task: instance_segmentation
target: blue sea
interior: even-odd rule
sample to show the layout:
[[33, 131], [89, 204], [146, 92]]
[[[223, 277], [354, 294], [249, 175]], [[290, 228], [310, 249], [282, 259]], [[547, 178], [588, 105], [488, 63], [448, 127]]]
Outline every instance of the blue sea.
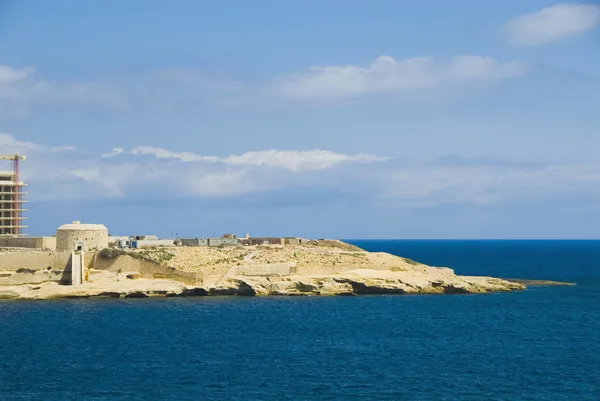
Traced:
[[600, 400], [600, 241], [352, 241], [367, 250], [390, 252], [432, 265], [452, 267], [459, 274], [574, 281], [576, 287], [534, 287], [524, 292], [481, 295], [320, 297], [294, 298], [215, 298], [100, 300], [70, 300], [35, 302], [0, 301], [0, 400], [525, 400]]

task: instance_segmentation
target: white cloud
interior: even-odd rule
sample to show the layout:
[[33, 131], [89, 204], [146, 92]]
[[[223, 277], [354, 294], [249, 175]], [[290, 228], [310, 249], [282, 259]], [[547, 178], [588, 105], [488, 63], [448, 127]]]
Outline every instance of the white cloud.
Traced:
[[221, 162], [228, 164], [260, 166], [269, 166], [288, 169], [294, 172], [320, 170], [330, 168], [342, 163], [375, 163], [388, 161], [388, 158], [364, 154], [349, 155], [323, 150], [297, 151], [269, 150], [264, 151], [248, 152], [241, 155], [231, 155], [221, 160]]
[[[135, 196], [135, 190], [131, 191], [136, 185], [147, 186], [151, 192], [158, 183], [161, 188], [168, 188], [169, 173], [165, 170], [158, 173], [153, 166], [133, 163], [122, 163], [112, 164], [104, 163], [100, 160], [81, 160], [63, 167], [61, 174], [63, 179], [72, 183], [70, 183], [81, 190], [76, 193], [61, 195], [65, 198], [120, 198], [128, 196]], [[51, 197], [62, 198], [55, 192], [44, 195]], [[73, 179], [78, 179], [74, 184]]]
[[184, 184], [190, 194], [198, 196], [209, 196], [228, 197], [257, 192], [259, 192], [269, 188], [269, 186], [256, 180], [247, 172], [243, 170], [236, 170], [234, 171], [219, 171], [211, 173], [197, 174], [190, 175]]
[[108, 158], [116, 156], [121, 154], [124, 153], [124, 149], [122, 148], [114, 148], [109, 152], [105, 153], [100, 156], [103, 158]]
[[61, 152], [74, 151], [77, 149], [73, 146], [72, 146], [66, 145], [68, 146], [57, 146], [49, 148], [50, 151], [53, 152]]
[[387, 92], [409, 92], [428, 89], [445, 85], [470, 83], [503, 79], [521, 76], [528, 72], [525, 64], [513, 61], [502, 63], [488, 57], [472, 56], [468, 55], [454, 57], [447, 60], [440, 60], [430, 57], [411, 58], [398, 61], [388, 56], [381, 56], [369, 65], [364, 67], [350, 65], [338, 66], [312, 67], [304, 73], [282, 76], [275, 79], [275, 94], [285, 97], [296, 98], [335, 98]]
[[77, 149], [73, 146], [69, 145], [55, 146], [47, 146], [27, 141], [20, 141], [10, 134], [0, 132], [0, 146], [2, 146], [2, 154], [22, 153], [30, 151], [37, 152], [49, 151], [50, 152], [58, 152], [73, 151]]
[[34, 69], [31, 67], [16, 69], [9, 66], [0, 65], [0, 85], [10, 83], [21, 80], [27, 77], [33, 73]]
[[143, 156], [147, 155], [152, 156], [158, 159], [177, 159], [183, 162], [198, 162], [202, 161], [211, 162], [216, 162], [220, 160], [215, 157], [203, 156], [190, 152], [177, 152], [169, 150], [162, 148], [147, 146], [138, 146], [128, 153], [137, 156]]
[[575, 36], [584, 32], [591, 30], [600, 25], [600, 5], [588, 4], [561, 4], [541, 9], [538, 11], [520, 16], [510, 21], [506, 24], [505, 29], [509, 40], [513, 45], [526, 47], [542, 45], [554, 42], [564, 38]]
[[199, 155], [191, 152], [176, 152], [161, 148], [146, 146], [135, 147], [130, 153], [137, 156], [149, 155], [159, 159], [177, 159], [183, 162], [195, 162], [218, 163], [243, 166], [265, 166], [281, 168], [296, 172], [320, 170], [330, 168], [342, 163], [372, 163], [388, 161], [388, 158], [364, 154], [347, 155], [324, 150], [297, 151], [271, 150], [249, 152], [239, 155], [231, 155], [226, 157], [208, 156]]
[[16, 138], [9, 134], [0, 132], [0, 145], [2, 148], [1, 153], [6, 154], [21, 153], [34, 150], [38, 150], [43, 148], [42, 146], [32, 142], [24, 141], [18, 141]]

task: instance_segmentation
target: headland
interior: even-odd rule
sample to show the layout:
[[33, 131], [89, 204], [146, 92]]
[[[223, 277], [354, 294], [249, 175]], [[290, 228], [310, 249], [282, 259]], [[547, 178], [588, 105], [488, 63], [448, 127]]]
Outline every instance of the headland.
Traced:
[[[248, 245], [192, 246], [153, 246], [141, 248], [126, 248], [110, 247], [92, 250], [51, 250], [16, 248], [4, 248], [0, 250], [0, 299], [38, 300], [43, 299], [101, 297], [125, 298], [234, 295], [248, 296], [352, 295], [371, 294], [475, 294], [526, 290], [525, 283], [490, 277], [459, 276], [451, 268], [430, 266], [386, 253], [370, 252], [337, 240], [299, 240], [292, 243]], [[74, 283], [74, 266], [81, 269], [79, 283]], [[78, 257], [83, 262], [80, 267], [74, 262]]]

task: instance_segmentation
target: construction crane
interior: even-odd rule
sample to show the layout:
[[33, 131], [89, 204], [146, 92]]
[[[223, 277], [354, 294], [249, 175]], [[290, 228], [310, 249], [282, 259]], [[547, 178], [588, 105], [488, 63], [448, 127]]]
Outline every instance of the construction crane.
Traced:
[[7, 160], [11, 161], [13, 173], [14, 188], [13, 191], [13, 208], [12, 215], [13, 219], [12, 228], [13, 234], [17, 236], [21, 234], [21, 222], [20, 204], [21, 198], [20, 175], [20, 161], [25, 161], [27, 156], [16, 153], [18, 154], [4, 155], [0, 155], [0, 160]]

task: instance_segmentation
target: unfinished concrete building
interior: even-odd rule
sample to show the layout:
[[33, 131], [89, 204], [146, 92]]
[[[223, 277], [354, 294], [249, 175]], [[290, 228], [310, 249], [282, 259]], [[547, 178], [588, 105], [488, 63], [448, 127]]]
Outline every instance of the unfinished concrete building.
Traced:
[[25, 218], [22, 213], [26, 211], [23, 205], [27, 202], [22, 197], [28, 193], [22, 191], [26, 185], [20, 180], [19, 173], [19, 161], [25, 160], [25, 156], [16, 154], [14, 155], [0, 155], [0, 160], [9, 160], [12, 164], [12, 171], [0, 171], [0, 235], [19, 236], [24, 235], [23, 230], [28, 227], [24, 223]]

